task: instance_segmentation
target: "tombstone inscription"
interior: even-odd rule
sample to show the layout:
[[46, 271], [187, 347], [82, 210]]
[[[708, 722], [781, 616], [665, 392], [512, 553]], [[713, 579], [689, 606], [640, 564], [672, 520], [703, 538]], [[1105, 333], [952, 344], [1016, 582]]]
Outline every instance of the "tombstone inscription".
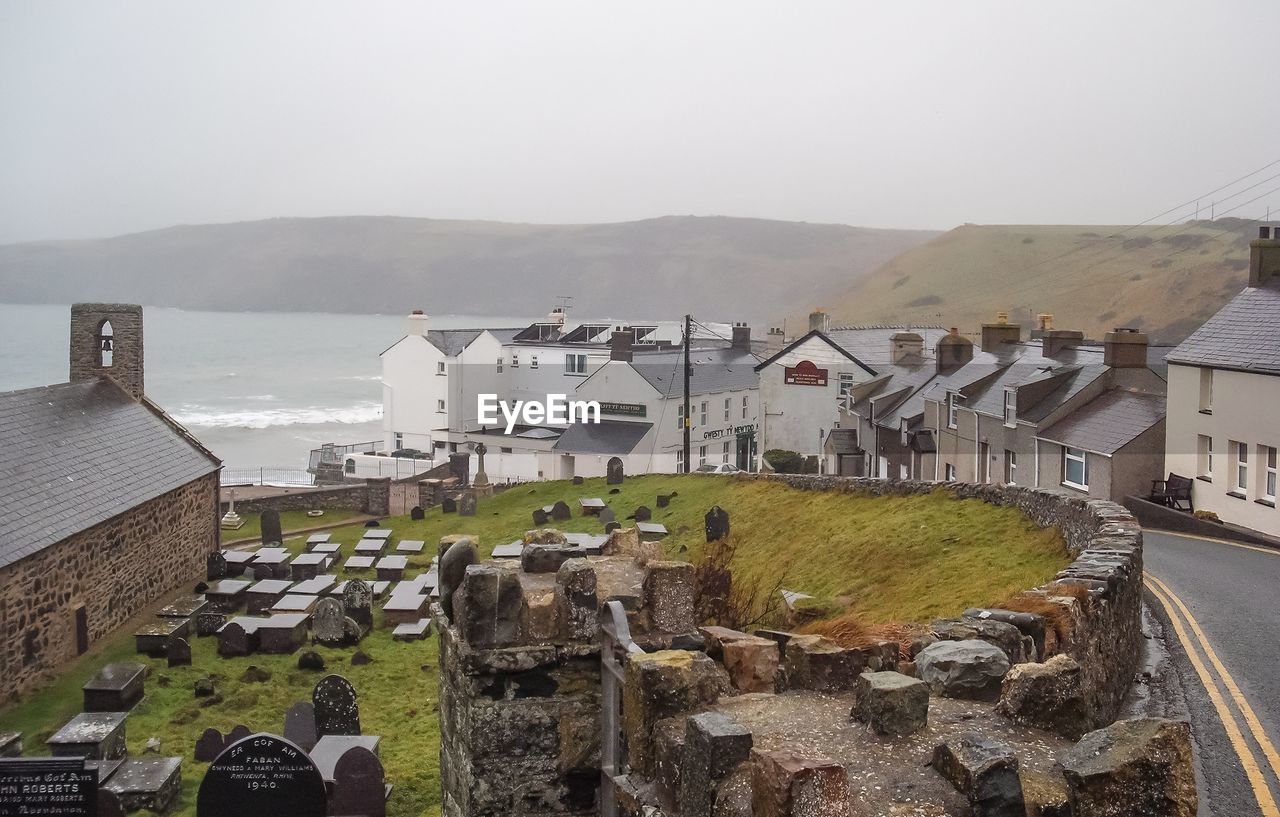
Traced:
[[361, 735], [361, 730], [358, 705], [355, 689], [345, 678], [339, 675], [328, 675], [315, 685], [312, 698], [317, 735], [322, 737], [326, 735]]
[[343, 592], [342, 602], [346, 617], [352, 619], [366, 632], [372, 628], [372, 589], [368, 583], [360, 579], [352, 579], [347, 584]]
[[281, 737], [259, 732], [229, 746], [209, 767], [199, 789], [196, 808], [197, 817], [323, 817], [328, 812], [325, 784], [318, 769], [301, 747]]
[[98, 774], [96, 769], [86, 769], [84, 758], [7, 758], [0, 761], [0, 817], [16, 817], [20, 815], [45, 815], [49, 817], [96, 817]]

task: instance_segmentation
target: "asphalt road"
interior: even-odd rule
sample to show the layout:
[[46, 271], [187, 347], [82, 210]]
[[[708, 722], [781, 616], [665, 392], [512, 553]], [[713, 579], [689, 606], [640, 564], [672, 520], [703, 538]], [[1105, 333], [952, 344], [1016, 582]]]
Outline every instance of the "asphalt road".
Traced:
[[1148, 530], [1144, 532], [1144, 555], [1148, 604], [1160, 622], [1171, 660], [1177, 669], [1196, 744], [1201, 797], [1200, 814], [1216, 817], [1279, 817], [1280, 795], [1280, 669], [1280, 551], [1236, 545]]

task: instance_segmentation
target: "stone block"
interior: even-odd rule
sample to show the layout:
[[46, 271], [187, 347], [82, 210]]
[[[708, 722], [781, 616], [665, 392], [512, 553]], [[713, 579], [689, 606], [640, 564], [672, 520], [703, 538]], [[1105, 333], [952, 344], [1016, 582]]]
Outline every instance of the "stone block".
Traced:
[[454, 594], [462, 584], [467, 568], [478, 562], [475, 546], [469, 538], [446, 536], [441, 539], [438, 573], [438, 587], [440, 595], [440, 606], [451, 623], [455, 622], [453, 599]]
[[498, 564], [472, 564], [467, 566], [461, 584], [454, 599], [455, 620], [464, 641], [473, 647], [481, 649], [515, 645], [520, 639], [520, 621], [523, 604], [523, 594], [518, 570]]
[[674, 717], [660, 721], [654, 726], [653, 733], [654, 756], [653, 777], [656, 792], [660, 803], [666, 812], [688, 814], [680, 811], [678, 804], [682, 788], [682, 780], [685, 772], [686, 728], [686, 719], [682, 717]]
[[712, 817], [715, 810], [719, 784], [740, 764], [749, 759], [753, 743], [752, 734], [730, 717], [722, 713], [706, 712], [689, 717], [686, 721], [680, 801], [682, 817]]
[[779, 665], [779, 646], [770, 639], [749, 636], [721, 643], [721, 659], [728, 674], [731, 685], [740, 693], [775, 692]]
[[1044, 729], [1074, 740], [1079, 740], [1092, 724], [1088, 704], [1084, 695], [1080, 665], [1070, 656], [1060, 654], [1043, 663], [1024, 663], [1013, 666], [1003, 680], [997, 711], [1017, 723]]
[[855, 687], [855, 702], [851, 713], [852, 719], [867, 724], [876, 734], [894, 736], [906, 736], [919, 731], [926, 726], [929, 706], [929, 689], [924, 682], [893, 671], [862, 672]]
[[623, 696], [623, 728], [626, 735], [630, 766], [639, 773], [648, 777], [653, 774], [654, 752], [651, 730], [658, 721], [681, 714], [700, 711], [716, 701], [727, 686], [727, 678], [723, 669], [705, 654], [686, 651], [665, 650], [629, 656], [626, 666]]
[[681, 562], [654, 561], [649, 563], [646, 569], [643, 588], [645, 606], [649, 613], [649, 621], [654, 631], [670, 633], [683, 633], [693, 631], [696, 627], [694, 605], [694, 568], [692, 564]]
[[522, 612], [521, 630], [526, 641], [534, 643], [544, 643], [556, 639], [559, 634], [558, 617], [558, 608], [554, 588], [534, 588], [524, 594], [524, 606]]
[[933, 768], [967, 798], [974, 810], [975, 817], [1025, 817], [1025, 806], [1017, 759], [1012, 750], [1002, 743], [969, 731], [935, 747], [932, 763]]
[[1187, 722], [1150, 718], [1121, 721], [1088, 734], [1060, 760], [1065, 774], [1072, 813], [1081, 817], [1116, 817], [1132, 815], [1161, 815], [1165, 817], [1195, 817], [1198, 805], [1193, 766], [1190, 728]]
[[1026, 660], [1036, 660], [1045, 655], [1045, 644], [1046, 622], [1044, 616], [1033, 613], [992, 608], [968, 608], [962, 614], [962, 619], [993, 620], [1013, 625], [1026, 637], [1030, 637], [1034, 643], [1035, 653], [1026, 656]]
[[805, 757], [791, 751], [763, 752], [757, 749], [751, 752], [752, 778], [752, 817], [809, 817], [816, 814], [825, 817], [851, 817], [850, 796], [846, 771], [842, 765], [831, 759], [820, 757]]
[[784, 653], [784, 671], [786, 687], [792, 689], [809, 689], [822, 692], [838, 692], [852, 690], [863, 669], [863, 656], [857, 651], [841, 647], [824, 637], [815, 635], [795, 635], [787, 641]]
[[521, 569], [528, 573], [556, 573], [562, 564], [571, 559], [582, 555], [578, 549], [572, 546], [563, 544], [526, 544], [521, 553], [520, 560]]
[[563, 545], [568, 544], [568, 539], [562, 531], [552, 528], [545, 528], [527, 531], [522, 538], [522, 542], [527, 546], [536, 544], [547, 545]]
[[601, 555], [610, 556], [628, 556], [644, 562], [662, 560], [664, 555], [660, 544], [656, 542], [642, 542], [638, 528], [631, 528], [619, 528], [611, 531], [601, 549]]
[[1010, 664], [1019, 663], [1035, 659], [1034, 651], [1028, 652], [1024, 646], [1024, 636], [1016, 626], [1005, 622], [992, 619], [965, 618], [937, 620], [930, 626], [931, 633], [940, 640], [959, 641], [977, 639], [997, 646], [1004, 652]]
[[999, 697], [1002, 680], [1011, 667], [1007, 657], [999, 647], [982, 640], [939, 641], [927, 647], [918, 654], [915, 661], [920, 679], [928, 683], [932, 692], [947, 697], [994, 701]]
[[586, 558], [570, 559], [561, 565], [556, 576], [555, 597], [559, 621], [563, 637], [570, 640], [592, 640], [598, 638], [599, 623], [598, 616], [597, 579], [595, 570]]

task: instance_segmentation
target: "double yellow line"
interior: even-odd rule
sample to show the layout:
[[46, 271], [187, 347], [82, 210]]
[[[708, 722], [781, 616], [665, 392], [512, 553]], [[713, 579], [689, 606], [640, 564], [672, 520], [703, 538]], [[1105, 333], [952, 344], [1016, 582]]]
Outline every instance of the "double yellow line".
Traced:
[[[1174, 630], [1224, 727], [1250, 785], [1263, 817], [1280, 817], [1280, 812], [1257, 757], [1245, 738], [1236, 714], [1226, 700], [1231, 700], [1274, 775], [1280, 780], [1280, 755], [1265, 733], [1253, 709], [1230, 674], [1223, 665], [1194, 617], [1180, 598], [1159, 579], [1148, 572], [1143, 572], [1147, 587], [1166, 612]], [[1212, 667], [1212, 671], [1206, 666], [1204, 657]]]

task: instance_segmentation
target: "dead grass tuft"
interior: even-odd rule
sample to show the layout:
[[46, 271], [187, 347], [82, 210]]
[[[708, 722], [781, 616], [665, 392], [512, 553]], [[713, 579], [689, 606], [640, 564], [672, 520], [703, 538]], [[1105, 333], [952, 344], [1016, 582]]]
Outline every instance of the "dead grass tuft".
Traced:
[[810, 623], [799, 629], [801, 633], [822, 635], [840, 646], [848, 648], [858, 648], [868, 646], [879, 641], [885, 640], [898, 643], [900, 660], [909, 660], [910, 644], [914, 638], [927, 632], [927, 626], [915, 623], [889, 623], [869, 624], [859, 618], [856, 613], [847, 612], [832, 619]]

